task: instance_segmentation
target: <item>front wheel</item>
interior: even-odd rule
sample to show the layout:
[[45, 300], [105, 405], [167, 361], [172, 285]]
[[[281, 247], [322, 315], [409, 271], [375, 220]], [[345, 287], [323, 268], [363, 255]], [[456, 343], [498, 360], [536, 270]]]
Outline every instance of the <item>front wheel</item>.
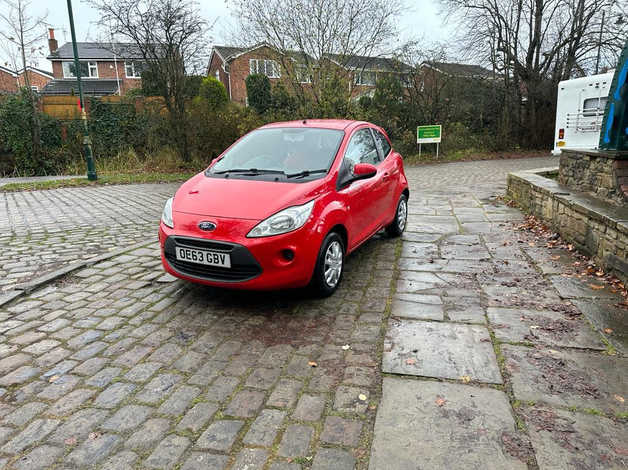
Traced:
[[386, 231], [390, 237], [397, 237], [401, 235], [404, 231], [406, 227], [408, 210], [407, 203], [407, 196], [404, 194], [402, 194], [398, 202], [396, 209], [395, 216], [391, 224], [386, 227]]
[[315, 294], [321, 297], [327, 297], [333, 294], [337, 289], [342, 277], [344, 264], [345, 249], [343, 241], [339, 234], [332, 232], [327, 235], [321, 245], [316, 264], [310, 285]]

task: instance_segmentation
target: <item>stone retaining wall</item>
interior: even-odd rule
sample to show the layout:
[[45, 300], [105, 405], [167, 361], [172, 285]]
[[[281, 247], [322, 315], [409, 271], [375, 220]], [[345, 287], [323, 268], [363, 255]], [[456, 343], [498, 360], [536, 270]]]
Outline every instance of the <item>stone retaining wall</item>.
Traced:
[[628, 283], [628, 208], [609, 205], [585, 193], [574, 191], [543, 175], [553, 172], [558, 172], [556, 168], [509, 173], [507, 194], [513, 199], [527, 212], [540, 218], [554, 230], [560, 233], [561, 237], [592, 258], [607, 271], [612, 272]]
[[625, 205], [628, 200], [628, 152], [588, 150], [562, 150], [560, 158], [560, 165], [558, 181], [569, 188], [589, 193], [597, 197], [619, 205]]

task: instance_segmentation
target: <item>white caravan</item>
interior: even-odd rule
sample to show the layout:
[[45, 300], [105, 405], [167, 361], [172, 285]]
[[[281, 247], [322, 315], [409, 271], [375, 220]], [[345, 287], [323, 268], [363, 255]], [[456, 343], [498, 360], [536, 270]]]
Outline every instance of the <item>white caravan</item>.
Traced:
[[563, 81], [559, 82], [557, 103], [554, 148], [552, 154], [559, 155], [562, 149], [597, 149], [599, 144], [600, 131], [607, 101], [614, 73], [611, 71], [607, 73]]

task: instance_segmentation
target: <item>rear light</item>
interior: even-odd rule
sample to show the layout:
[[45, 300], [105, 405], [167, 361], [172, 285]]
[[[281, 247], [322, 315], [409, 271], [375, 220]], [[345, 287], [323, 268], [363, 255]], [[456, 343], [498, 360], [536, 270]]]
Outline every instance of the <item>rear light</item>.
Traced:
[[560, 140], [564, 139], [564, 129], [560, 128], [558, 133], [558, 137]]

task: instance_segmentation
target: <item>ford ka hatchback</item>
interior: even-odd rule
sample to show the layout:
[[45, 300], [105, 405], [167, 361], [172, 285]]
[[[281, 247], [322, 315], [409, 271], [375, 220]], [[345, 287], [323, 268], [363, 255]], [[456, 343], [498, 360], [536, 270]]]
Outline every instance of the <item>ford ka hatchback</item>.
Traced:
[[342, 120], [305, 120], [268, 124], [247, 134], [234, 143], [205, 170], [184, 183], [165, 204], [159, 230], [163, 266], [167, 272], [182, 279], [213, 286], [244, 289], [263, 290], [310, 286], [320, 296], [330, 296], [341, 282], [345, 257], [382, 228], [391, 236], [399, 236], [406, 227], [409, 190], [400, 154], [394, 151], [384, 130], [370, 123]]

